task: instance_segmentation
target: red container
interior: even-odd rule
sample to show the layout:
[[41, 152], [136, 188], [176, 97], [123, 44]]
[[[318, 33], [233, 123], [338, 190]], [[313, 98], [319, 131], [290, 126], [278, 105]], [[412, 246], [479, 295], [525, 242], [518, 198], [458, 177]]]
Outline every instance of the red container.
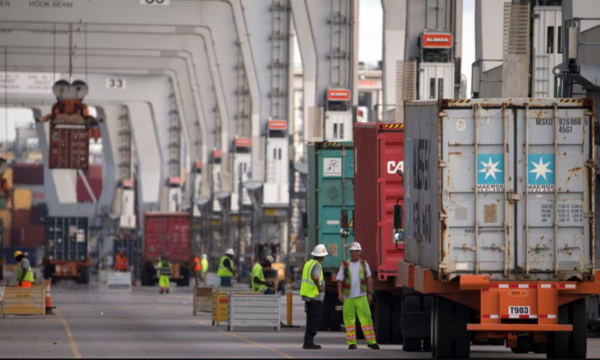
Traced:
[[89, 133], [87, 129], [83, 128], [51, 128], [50, 134], [49, 159], [49, 169], [87, 169], [89, 162]]
[[362, 246], [362, 256], [369, 264], [377, 279], [385, 281], [390, 277], [396, 277], [398, 262], [404, 258], [404, 244], [398, 244], [398, 249], [393, 239], [393, 223], [394, 205], [397, 203], [403, 206], [404, 198], [402, 177], [397, 174], [397, 169], [403, 169], [404, 157], [404, 134], [402, 125], [398, 123], [355, 123], [354, 131], [355, 163], [354, 192], [354, 232], [356, 241], [360, 242]]
[[42, 225], [30, 225], [26, 227], [16, 228], [11, 229], [11, 239], [10, 244], [14, 247], [34, 247], [43, 246], [44, 242], [45, 227]]
[[156, 262], [164, 253], [171, 262], [186, 262], [190, 260], [191, 252], [191, 221], [189, 213], [179, 212], [175, 213], [169, 212], [146, 212], [144, 215], [144, 229], [143, 256], [146, 261]]
[[[81, 177], [79, 175], [77, 178], [77, 199], [78, 203], [93, 202], [93, 200], [90, 195]], [[87, 181], [93, 193], [97, 200], [98, 200], [102, 191], [102, 178], [89, 178], [88, 176]]]
[[31, 223], [31, 211], [29, 210], [14, 210], [13, 215], [13, 221], [12, 226], [14, 229], [24, 227], [28, 227]]
[[102, 165], [89, 165], [89, 167], [87, 173], [88, 178], [102, 178]]
[[15, 164], [12, 166], [13, 170], [13, 185], [44, 185], [44, 177], [43, 166], [39, 165], [23, 164]]

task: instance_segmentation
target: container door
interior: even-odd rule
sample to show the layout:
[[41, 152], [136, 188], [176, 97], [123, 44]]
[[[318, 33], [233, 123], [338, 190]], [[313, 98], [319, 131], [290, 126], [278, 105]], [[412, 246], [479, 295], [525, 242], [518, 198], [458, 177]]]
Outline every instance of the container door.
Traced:
[[441, 250], [442, 267], [456, 273], [497, 273], [501, 276], [509, 270], [514, 230], [514, 205], [510, 198], [515, 189], [515, 145], [513, 113], [502, 108], [482, 108], [477, 104], [471, 109], [448, 109], [448, 116], [442, 118], [443, 123], [442, 148], [442, 175], [441, 179], [442, 199], [442, 215], [443, 245]]
[[[318, 180], [318, 201], [317, 205], [318, 213], [318, 243], [325, 245], [329, 253], [323, 264], [324, 268], [339, 267], [343, 259], [349, 259], [349, 250], [345, 245], [354, 241], [353, 234], [344, 241], [340, 235], [341, 223], [341, 213], [344, 208], [348, 211], [348, 222], [353, 218], [354, 198], [353, 184], [354, 168], [354, 162], [353, 150], [317, 150], [318, 174], [322, 174]], [[345, 178], [345, 185], [341, 180]]]
[[518, 154], [519, 158], [518, 175], [518, 191], [524, 196], [518, 207], [518, 228], [516, 252], [518, 268], [527, 273], [545, 273], [549, 275], [556, 273], [572, 273], [592, 270], [592, 237], [593, 213], [591, 201], [594, 180], [593, 161], [593, 145], [591, 136], [590, 117], [585, 115], [586, 110], [578, 108], [551, 107], [518, 110]]

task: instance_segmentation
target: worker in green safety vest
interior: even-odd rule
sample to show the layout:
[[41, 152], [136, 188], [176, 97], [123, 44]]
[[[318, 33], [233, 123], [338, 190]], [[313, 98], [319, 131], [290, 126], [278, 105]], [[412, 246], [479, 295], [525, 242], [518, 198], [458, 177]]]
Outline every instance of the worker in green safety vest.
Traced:
[[14, 258], [18, 263], [18, 271], [17, 275], [18, 287], [30, 288], [34, 280], [34, 276], [31, 267], [27, 254], [17, 250], [14, 254]]
[[165, 255], [162, 255], [157, 267], [159, 271], [159, 294], [163, 294], [165, 291], [168, 295], [170, 288], [170, 280], [169, 280], [171, 273], [171, 269], [172, 265], [167, 259]]
[[307, 318], [303, 349], [321, 349], [321, 346], [314, 344], [314, 338], [317, 334], [317, 330], [320, 324], [323, 301], [325, 294], [325, 286], [321, 264], [324, 258], [328, 254], [324, 245], [320, 244], [314, 248], [312, 253], [313, 259], [307, 261], [304, 266], [303, 271], [300, 295], [305, 303], [306, 314]]
[[234, 252], [231, 248], [226, 251], [225, 256], [222, 257], [219, 266], [217, 274], [220, 279], [220, 287], [231, 287], [232, 283], [231, 281], [233, 276], [235, 276], [235, 272], [233, 269], [233, 260]]
[[271, 268], [271, 265], [274, 261], [273, 257], [267, 256], [260, 261], [255, 264], [251, 272], [251, 284], [253, 292], [260, 292], [266, 294], [273, 294], [275, 293], [272, 287], [274, 287], [274, 282], [270, 281], [268, 283], [265, 279], [263, 269]]
[[360, 259], [362, 249], [358, 242], [353, 242], [349, 247], [351, 258], [350, 263], [344, 260], [341, 265], [337, 278], [338, 300], [343, 303], [343, 316], [346, 333], [347, 344], [349, 345], [349, 349], [357, 349], [357, 345], [355, 327], [356, 315], [358, 314], [364, 336], [369, 348], [374, 349], [379, 349], [375, 336], [372, 318], [369, 305], [372, 300], [372, 291], [371, 272], [368, 263]]

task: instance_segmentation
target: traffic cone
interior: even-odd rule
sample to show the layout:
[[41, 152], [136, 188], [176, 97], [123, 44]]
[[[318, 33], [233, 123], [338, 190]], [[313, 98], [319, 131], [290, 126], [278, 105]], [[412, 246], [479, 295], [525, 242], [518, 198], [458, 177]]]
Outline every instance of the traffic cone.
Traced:
[[47, 280], [46, 293], [46, 315], [52, 315], [52, 310], [53, 308], [51, 304], [51, 280]]

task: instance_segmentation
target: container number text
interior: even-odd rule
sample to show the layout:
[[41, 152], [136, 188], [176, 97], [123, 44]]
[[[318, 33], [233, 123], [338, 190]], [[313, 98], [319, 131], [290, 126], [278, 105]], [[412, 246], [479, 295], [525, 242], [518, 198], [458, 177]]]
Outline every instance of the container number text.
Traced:
[[170, 0], [140, 0], [140, 4], [143, 5], [168, 5], [170, 4]]
[[124, 78], [107, 78], [106, 81], [106, 88], [109, 89], [126, 89], [126, 79]]
[[530, 307], [528, 306], [509, 306], [509, 315], [530, 315]]

